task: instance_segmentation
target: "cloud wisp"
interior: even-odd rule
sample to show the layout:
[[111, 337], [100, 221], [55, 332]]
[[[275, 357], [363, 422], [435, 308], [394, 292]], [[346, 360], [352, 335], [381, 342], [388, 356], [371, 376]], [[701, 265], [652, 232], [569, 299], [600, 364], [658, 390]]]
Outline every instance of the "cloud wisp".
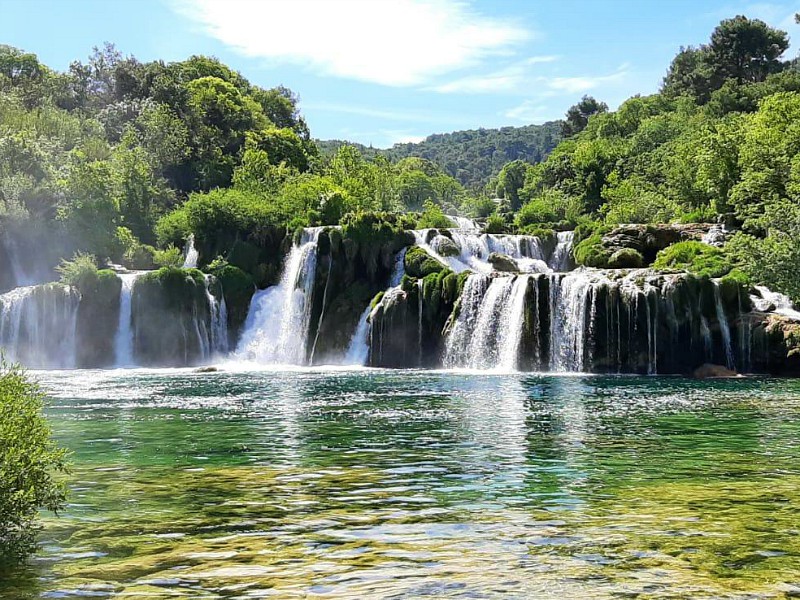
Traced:
[[478, 13], [465, 2], [457, 0], [386, 0], [374, 1], [352, 0], [273, 0], [266, 2], [255, 0], [171, 0], [174, 8], [200, 25], [204, 32], [245, 56], [309, 68], [320, 74], [393, 86], [416, 86], [428, 83], [435, 77], [479, 64], [488, 57], [509, 54], [516, 45], [530, 38], [530, 33], [513, 22]]
[[554, 62], [559, 57], [551, 55], [531, 57], [494, 72], [467, 76], [430, 88], [431, 90], [441, 93], [511, 93], [520, 91], [526, 82], [533, 78], [532, 69], [535, 65]]

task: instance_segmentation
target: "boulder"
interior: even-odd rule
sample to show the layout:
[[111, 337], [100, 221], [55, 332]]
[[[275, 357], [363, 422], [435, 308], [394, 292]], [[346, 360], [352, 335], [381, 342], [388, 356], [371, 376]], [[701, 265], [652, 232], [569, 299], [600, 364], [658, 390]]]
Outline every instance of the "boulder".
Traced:
[[461, 255], [461, 248], [450, 238], [442, 235], [438, 235], [432, 240], [431, 245], [432, 248], [441, 255], [445, 257], [453, 257]]
[[520, 269], [517, 263], [514, 259], [507, 255], [495, 252], [493, 252], [488, 256], [488, 261], [496, 271], [505, 272], [519, 272]]
[[694, 370], [693, 375], [695, 379], [726, 378], [741, 377], [735, 371], [731, 370], [724, 366], [720, 365], [706, 363]]

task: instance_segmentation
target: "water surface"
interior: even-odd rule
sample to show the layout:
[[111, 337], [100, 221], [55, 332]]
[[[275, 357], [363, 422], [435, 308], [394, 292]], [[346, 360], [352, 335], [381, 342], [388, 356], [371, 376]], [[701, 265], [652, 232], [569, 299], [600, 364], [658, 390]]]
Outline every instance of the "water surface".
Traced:
[[0, 581], [1, 598], [141, 597], [162, 598], [366, 597], [541, 598], [776, 598], [800, 591], [800, 381], [760, 379], [697, 382], [677, 378], [511, 375], [410, 371], [296, 369], [292, 371], [238, 371], [200, 374], [186, 370], [38, 372], [51, 400], [48, 413], [59, 441], [73, 450], [70, 504], [60, 518], [47, 517], [40, 554], [31, 566]]

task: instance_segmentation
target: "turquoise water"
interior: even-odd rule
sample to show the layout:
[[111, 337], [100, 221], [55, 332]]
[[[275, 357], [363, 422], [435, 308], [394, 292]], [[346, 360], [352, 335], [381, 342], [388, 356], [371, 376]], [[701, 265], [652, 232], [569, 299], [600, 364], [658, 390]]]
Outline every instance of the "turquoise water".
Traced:
[[764, 379], [690, 381], [678, 378], [506, 375], [408, 371], [289, 370], [200, 373], [185, 370], [49, 372], [37, 374], [50, 397], [49, 414], [58, 440], [73, 451], [70, 504], [58, 519], [47, 515], [40, 554], [28, 567], [3, 578], [0, 597], [14, 599], [43, 597], [212, 598], [321, 597], [585, 598], [784, 597], [800, 587], [800, 381]]

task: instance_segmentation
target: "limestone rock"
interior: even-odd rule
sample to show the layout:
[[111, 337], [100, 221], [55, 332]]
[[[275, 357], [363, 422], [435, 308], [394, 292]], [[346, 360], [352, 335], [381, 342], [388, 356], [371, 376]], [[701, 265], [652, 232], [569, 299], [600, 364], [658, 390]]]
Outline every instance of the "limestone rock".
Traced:
[[516, 261], [508, 255], [493, 252], [488, 256], [488, 261], [496, 271], [505, 272], [519, 272], [520, 270]]

